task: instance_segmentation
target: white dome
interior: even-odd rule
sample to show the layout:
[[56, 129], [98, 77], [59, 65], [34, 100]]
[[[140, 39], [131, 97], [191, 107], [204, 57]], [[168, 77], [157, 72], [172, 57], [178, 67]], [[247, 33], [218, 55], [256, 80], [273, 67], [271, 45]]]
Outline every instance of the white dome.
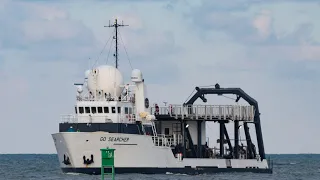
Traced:
[[132, 71], [131, 78], [132, 82], [142, 82], [143, 81], [143, 77], [142, 73], [139, 69], [135, 69]]
[[119, 86], [123, 84], [123, 78], [121, 72], [116, 68], [112, 66], [104, 65], [91, 70], [91, 71], [88, 77], [88, 88], [92, 93], [101, 92], [101, 96], [102, 95], [106, 93], [109, 94], [110, 92], [111, 96], [120, 96], [121, 93], [123, 88]]

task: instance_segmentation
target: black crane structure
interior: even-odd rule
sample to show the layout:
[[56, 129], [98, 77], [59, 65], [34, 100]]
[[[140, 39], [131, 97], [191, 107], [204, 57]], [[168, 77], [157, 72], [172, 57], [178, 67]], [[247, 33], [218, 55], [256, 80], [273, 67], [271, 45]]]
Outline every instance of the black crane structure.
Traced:
[[[260, 118], [260, 114], [258, 106], [258, 102], [246, 93], [240, 88], [220, 88], [220, 84], [216, 84], [214, 88], [202, 88], [196, 87], [196, 92], [193, 97], [189, 98], [191, 99], [184, 104], [187, 105], [191, 105], [199, 98], [203, 100], [203, 103], [207, 101], [204, 95], [211, 94], [223, 95], [224, 94], [233, 94], [237, 95], [237, 97], [236, 102], [237, 102], [242, 98], [246, 101], [251, 105], [254, 106], [255, 112], [254, 121], [256, 132], [258, 146], [259, 154], [261, 158], [261, 159], [265, 159], [265, 153], [263, 140], [262, 133]], [[254, 156], [255, 152], [253, 142], [252, 144], [251, 138], [249, 132], [249, 128], [247, 123], [244, 123], [244, 127], [247, 143], [248, 144], [249, 156]], [[224, 133], [227, 137], [226, 130], [226, 129], [223, 122], [221, 120], [220, 123], [220, 141], [224, 139]], [[235, 127], [235, 135], [239, 134], [238, 133], [238, 127]], [[238, 147], [235, 147], [235, 151], [237, 151]], [[228, 137], [226, 141], [230, 141], [229, 138]], [[221, 151], [223, 149], [221, 144]], [[238, 143], [236, 143], [236, 146], [238, 146]], [[235, 123], [238, 124], [238, 122]], [[235, 138], [238, 139], [238, 137]], [[222, 144], [224, 143], [219, 143]]]
[[[197, 127], [198, 135], [198, 139], [193, 141], [197, 141], [199, 145], [202, 142], [201, 137], [202, 132], [201, 124], [205, 121], [211, 121], [218, 122], [220, 126], [220, 137], [218, 140], [220, 144], [220, 156], [224, 158], [224, 143], [227, 143], [229, 147], [229, 151], [233, 154], [232, 158], [239, 159], [239, 152], [240, 148], [239, 143], [239, 130], [241, 126], [243, 126], [247, 146], [247, 158], [252, 159], [256, 158], [259, 153], [261, 160], [266, 159], [260, 119], [260, 114], [259, 110], [258, 103], [255, 99], [250, 96], [240, 88], [220, 88], [220, 84], [216, 84], [214, 88], [201, 88], [197, 87], [195, 88], [196, 92], [184, 105], [186, 107], [192, 106], [195, 101], [199, 98], [204, 102], [208, 102], [204, 95], [216, 94], [217, 95], [232, 94], [236, 95], [236, 102], [238, 102], [241, 98], [249, 104], [254, 107], [254, 118], [252, 122], [243, 122], [243, 125], [238, 124], [242, 120], [234, 120], [234, 132], [235, 136], [234, 141], [234, 145], [233, 147], [226, 128], [226, 124], [230, 120], [216, 119], [200, 119], [196, 120], [198, 124], [198, 129]], [[188, 130], [185, 126], [186, 120], [188, 121], [193, 120], [186, 118], [182, 119], [179, 116], [178, 119], [182, 124], [181, 126], [185, 135], [183, 135], [184, 143], [188, 143], [191, 150], [190, 156], [186, 154], [186, 146], [183, 147], [183, 152], [182, 154], [186, 157], [200, 158], [204, 155], [201, 152], [204, 147], [193, 145], [193, 143], [191, 137], [188, 137]], [[258, 152], [257, 154], [255, 146], [250, 136], [249, 123], [253, 123], [255, 127], [258, 148]], [[156, 115], [156, 118], [161, 121], [171, 120], [173, 122], [174, 118], [168, 118], [168, 115], [162, 114], [164, 115]], [[190, 107], [188, 114], [193, 114], [192, 109]]]
[[115, 59], [115, 67], [118, 68], [118, 28], [121, 27], [126, 26], [130, 26], [128, 25], [124, 25], [122, 20], [122, 24], [118, 24], [118, 20], [116, 18], [114, 24], [111, 24], [109, 20], [109, 25], [107, 26], [103, 26], [106, 27], [114, 27], [115, 29], [115, 36], [112, 38], [115, 39], [115, 51], [114, 55]]

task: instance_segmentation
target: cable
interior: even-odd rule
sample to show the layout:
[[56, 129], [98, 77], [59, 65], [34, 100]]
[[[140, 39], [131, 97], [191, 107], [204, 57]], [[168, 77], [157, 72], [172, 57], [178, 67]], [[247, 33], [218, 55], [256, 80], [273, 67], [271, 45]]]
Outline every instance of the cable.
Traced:
[[111, 34], [109, 38], [105, 44], [102, 50], [98, 56], [96, 60], [92, 66], [92, 68], [95, 66], [99, 59], [101, 55], [104, 51], [113, 34]]
[[223, 95], [222, 96], [229, 99], [236, 100], [235, 98], [230, 97]]
[[188, 102], [188, 100], [194, 92], [196, 90], [194, 89], [187, 99], [186, 99], [184, 103], [186, 103], [187, 100]]
[[[112, 43], [114, 41], [111, 41], [108, 54], [106, 61], [106, 65], [108, 63], [108, 59], [110, 54]], [[115, 33], [115, 30], [114, 31]], [[113, 36], [113, 33], [112, 34]]]
[[[229, 99], [235, 100], [237, 99], [233, 98], [223, 95], [220, 96], [222, 96]], [[208, 85], [206, 86], [198, 86], [201, 87], [211, 87], [216, 85]]]
[[131, 69], [133, 69], [131, 62], [129, 57], [124, 43], [122, 39], [122, 37], [120, 32], [119, 30], [119, 34], [120, 38], [125, 50], [125, 52], [127, 56]]

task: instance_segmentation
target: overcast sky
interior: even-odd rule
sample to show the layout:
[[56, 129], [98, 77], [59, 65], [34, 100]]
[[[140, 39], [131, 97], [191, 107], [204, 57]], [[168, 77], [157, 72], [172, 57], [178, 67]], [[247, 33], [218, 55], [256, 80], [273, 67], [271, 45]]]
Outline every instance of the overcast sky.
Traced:
[[[214, 0], [153, 0], [59, 1], [24, 0], [19, 1], [1, 0], [0, 5], [0, 90], [1, 101], [0, 106], [1, 119], [0, 143], [0, 153], [56, 153], [51, 134], [57, 132], [61, 114], [72, 113], [75, 101], [76, 89], [73, 82], [82, 82], [85, 70], [92, 66], [113, 30], [102, 26], [117, 17], [130, 27], [121, 28], [120, 32], [133, 67], [141, 69], [147, 82], [151, 101], [160, 103], [166, 101], [177, 104], [183, 103], [196, 86], [212, 85], [218, 82], [223, 87], [240, 87], [259, 102], [266, 153], [320, 153], [319, 130], [320, 125], [319, 108], [320, 74], [320, 5], [318, 0], [234, 0], [230, 1]], [[122, 44], [120, 48], [120, 69], [129, 81], [130, 67]], [[114, 64], [112, 56], [107, 60], [109, 45], [96, 64]], [[233, 104], [232, 100], [220, 97], [210, 96], [208, 104], [226, 103]], [[217, 135], [218, 131], [213, 126], [208, 128], [209, 134]]]

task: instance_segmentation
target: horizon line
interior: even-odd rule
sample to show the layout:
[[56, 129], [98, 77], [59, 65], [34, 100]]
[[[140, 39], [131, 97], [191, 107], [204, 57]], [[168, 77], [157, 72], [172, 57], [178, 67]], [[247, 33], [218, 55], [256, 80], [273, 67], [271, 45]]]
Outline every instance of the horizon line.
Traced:
[[[0, 153], [0, 155], [59, 155], [56, 153]], [[320, 153], [266, 153], [266, 155], [320, 155]]]

